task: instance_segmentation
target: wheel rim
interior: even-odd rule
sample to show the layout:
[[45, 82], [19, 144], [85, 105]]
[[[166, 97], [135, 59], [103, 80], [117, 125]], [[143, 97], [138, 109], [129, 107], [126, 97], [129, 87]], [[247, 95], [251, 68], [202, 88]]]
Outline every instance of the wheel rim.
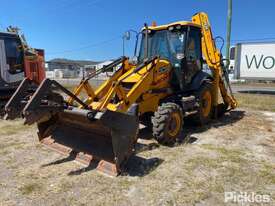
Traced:
[[212, 100], [210, 91], [205, 91], [203, 95], [202, 96], [202, 103], [201, 107], [202, 111], [202, 115], [205, 117], [208, 117], [210, 113], [211, 109], [211, 106]]
[[168, 135], [171, 137], [176, 137], [180, 130], [181, 126], [181, 118], [180, 114], [176, 113], [172, 113], [171, 116], [168, 127]]

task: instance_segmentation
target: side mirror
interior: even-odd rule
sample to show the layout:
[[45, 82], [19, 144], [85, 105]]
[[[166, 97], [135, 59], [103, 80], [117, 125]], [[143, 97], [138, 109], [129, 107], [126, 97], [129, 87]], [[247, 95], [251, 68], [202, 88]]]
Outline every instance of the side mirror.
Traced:
[[137, 56], [133, 56], [129, 61], [130, 64], [137, 65], [138, 61], [138, 57]]
[[185, 58], [185, 54], [183, 53], [177, 53], [176, 56], [177, 59], [180, 60], [184, 59]]
[[128, 32], [125, 32], [124, 36], [125, 40], [130, 40], [131, 36], [130, 31], [126, 31]]

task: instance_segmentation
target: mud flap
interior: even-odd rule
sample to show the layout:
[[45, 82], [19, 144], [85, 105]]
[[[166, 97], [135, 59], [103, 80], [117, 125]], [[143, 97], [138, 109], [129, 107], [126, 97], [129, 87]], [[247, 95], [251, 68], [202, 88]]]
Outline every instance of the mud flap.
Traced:
[[92, 163], [92, 161], [97, 162], [97, 169], [102, 172], [109, 175], [114, 176], [118, 175], [122, 170], [124, 165], [132, 154], [134, 150], [134, 146], [136, 141], [138, 128], [138, 120], [137, 116], [107, 110], [104, 112], [96, 112], [95, 111], [73, 108], [70, 110], [65, 110], [55, 115], [49, 120], [44, 122], [38, 123], [38, 133], [40, 141], [53, 149], [63, 154], [68, 154], [72, 152], [76, 153], [76, 160], [88, 165]]

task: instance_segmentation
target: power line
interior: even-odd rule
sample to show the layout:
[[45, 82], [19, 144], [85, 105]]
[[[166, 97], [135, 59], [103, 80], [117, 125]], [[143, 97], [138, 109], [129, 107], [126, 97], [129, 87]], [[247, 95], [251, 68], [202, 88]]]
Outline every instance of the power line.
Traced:
[[[236, 43], [241, 42], [239, 43], [244, 42], [254, 42], [258, 41], [262, 42], [267, 41], [272, 41], [274, 40], [275, 42], [275, 37], [270, 37], [266, 38], [262, 38], [248, 39], [250, 38], [246, 39], [235, 39], [231, 40], [231, 43]], [[224, 41], [219, 40], [216, 40], [216, 42], [222, 42]]]
[[58, 14], [59, 16], [60, 12], [61, 11], [71, 11], [69, 10], [73, 9], [82, 8], [80, 7], [85, 6], [87, 7], [93, 5], [97, 3], [102, 0], [97, 0], [82, 2], [84, 1], [80, 2], [77, 0], [73, 0], [66, 3], [64, 1], [63, 4], [59, 6], [52, 7], [50, 10], [51, 12], [54, 11], [59, 10], [59, 12], [55, 12], [51, 13], [51, 15], [55, 15]]
[[77, 3], [79, 4], [79, 1], [77, 0], [72, 0], [68, 2], [66, 1], [60, 3], [63, 3], [59, 6], [51, 7], [53, 8], [49, 9], [50, 11], [57, 10], [62, 10], [66, 8], [70, 7]]
[[[116, 37], [103, 41], [96, 43], [92, 44], [88, 44], [88, 45], [77, 48], [62, 51], [50, 52], [49, 51], [48, 55], [61, 54], [67, 53], [71, 53], [87, 49], [94, 47], [97, 47], [108, 43], [114, 41], [118, 39], [121, 39], [121, 36], [116, 36]], [[243, 42], [256, 41], [260, 41], [275, 40], [275, 36], [274, 38], [269, 37], [271, 38], [264, 38], [246, 39], [234, 39], [230, 41], [232, 42]], [[217, 42], [222, 42], [218, 40]]]
[[262, 41], [275, 40], [275, 37], [270, 37], [268, 38], [262, 38], [248, 39], [240, 39], [232, 40], [232, 42], [239, 42], [254, 41]]
[[87, 2], [86, 6], [94, 5], [95, 4], [101, 1], [102, 0], [92, 0], [94, 1]]
[[121, 39], [121, 36], [117, 36], [117, 37], [100, 42], [92, 44], [91, 44], [84, 46], [78, 48], [72, 49], [61, 51], [53, 52], [49, 52], [48, 55], [60, 54], [71, 53], [83, 50], [94, 47], [100, 46], [108, 43], [118, 39]]

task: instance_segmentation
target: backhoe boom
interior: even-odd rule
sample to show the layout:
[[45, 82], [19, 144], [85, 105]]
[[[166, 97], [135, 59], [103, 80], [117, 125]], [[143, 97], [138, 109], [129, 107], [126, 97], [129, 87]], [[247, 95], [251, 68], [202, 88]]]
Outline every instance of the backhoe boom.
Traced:
[[[228, 81], [228, 76], [227, 78], [223, 78], [227, 73], [223, 71], [227, 68], [224, 68], [223, 60], [222, 56], [220, 52], [217, 48], [213, 36], [211, 29], [210, 23], [208, 17], [208, 15], [202, 12], [195, 14], [192, 18], [192, 22], [201, 26], [202, 36], [202, 51], [207, 64], [212, 71], [214, 80], [213, 83], [213, 104], [217, 109], [218, 103], [218, 99], [219, 89], [224, 102], [224, 104], [230, 106], [232, 110], [233, 109], [237, 107], [237, 102], [234, 97], [232, 93], [231, 88], [229, 88], [229, 92], [228, 92], [224, 81]], [[226, 82], [227, 86], [230, 87], [230, 83]]]

